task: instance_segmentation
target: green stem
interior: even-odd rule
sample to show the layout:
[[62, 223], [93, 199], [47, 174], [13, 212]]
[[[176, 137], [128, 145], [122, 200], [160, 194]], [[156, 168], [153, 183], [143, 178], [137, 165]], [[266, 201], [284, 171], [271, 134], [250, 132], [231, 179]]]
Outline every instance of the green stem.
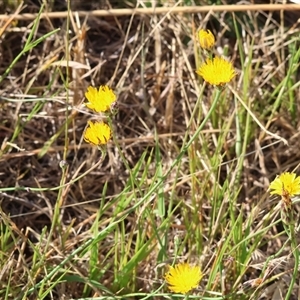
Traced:
[[165, 176], [166, 177], [168, 176], [177, 163], [177, 161], [179, 161], [193, 142], [198, 136], [199, 134], [202, 130], [212, 114], [213, 110], [214, 111], [220, 97], [222, 90], [223, 89], [217, 88], [216, 91], [217, 91], [212, 104], [211, 105], [211, 106], [205, 117], [199, 126], [196, 131], [191, 138], [183, 148], [181, 152], [179, 153], [177, 157], [173, 162], [173, 163]]
[[289, 300], [291, 296], [292, 291], [295, 284], [296, 279], [298, 275], [299, 257], [299, 248], [298, 250], [295, 234], [295, 229], [294, 224], [289, 225], [289, 227], [290, 232], [289, 233], [286, 227], [285, 228], [289, 237], [291, 241], [292, 250], [295, 260], [293, 272], [290, 284], [289, 283], [289, 287], [285, 297], [285, 300]]

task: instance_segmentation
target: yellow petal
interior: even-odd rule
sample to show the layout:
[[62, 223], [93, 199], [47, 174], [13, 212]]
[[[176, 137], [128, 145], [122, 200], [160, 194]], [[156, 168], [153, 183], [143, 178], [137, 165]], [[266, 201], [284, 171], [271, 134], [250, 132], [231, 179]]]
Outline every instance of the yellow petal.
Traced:
[[202, 29], [198, 31], [198, 37], [201, 48], [209, 50], [210, 49], [214, 46], [215, 42], [215, 38], [213, 34], [212, 34], [210, 30], [206, 30]]
[[236, 75], [236, 73], [232, 64], [232, 63], [221, 57], [215, 57], [212, 59], [207, 59], [205, 63], [204, 62], [196, 72], [199, 75], [207, 82], [212, 85], [220, 86], [230, 82]]
[[89, 121], [88, 124], [89, 125], [86, 129], [85, 133], [84, 134], [84, 140], [89, 143], [93, 145], [106, 145], [109, 140], [111, 136], [111, 130], [109, 126], [103, 122], [93, 122]]
[[96, 112], [105, 112], [109, 111], [112, 105], [112, 104], [116, 102], [116, 96], [112, 90], [107, 86], [100, 86], [98, 91], [96, 88], [89, 86], [85, 95], [86, 97], [89, 102], [85, 104], [87, 107], [95, 111]]
[[168, 285], [169, 289], [175, 293], [180, 293], [185, 294], [187, 293], [198, 286], [200, 281], [203, 276], [200, 267], [196, 266], [193, 266], [187, 263], [180, 263], [172, 267], [170, 266], [168, 271], [165, 276], [165, 279]]

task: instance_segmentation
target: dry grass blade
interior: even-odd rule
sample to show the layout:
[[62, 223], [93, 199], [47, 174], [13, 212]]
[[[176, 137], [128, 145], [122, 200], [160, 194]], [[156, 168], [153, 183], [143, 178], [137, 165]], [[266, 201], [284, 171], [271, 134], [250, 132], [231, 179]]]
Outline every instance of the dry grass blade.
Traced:
[[[225, 5], [207, 5], [216, 1], [196, 0], [197, 6], [189, 6], [188, 1], [129, 1], [125, 2], [115, 1], [48, 1], [45, 7], [30, 1], [18, 7], [10, 1], [5, 7], [7, 15], [0, 15], [0, 91], [0, 204], [0, 299], [6, 299], [131, 299], [160, 299], [173, 297], [164, 281], [168, 266], [184, 262], [200, 266], [204, 274], [198, 286], [190, 291], [190, 298], [253, 300], [280, 300], [289, 295], [291, 299], [298, 299], [299, 281], [297, 258], [299, 239], [298, 220], [282, 219], [282, 210], [288, 215], [279, 197], [270, 196], [269, 186], [276, 176], [285, 171], [297, 172], [300, 165], [299, 140], [299, 73], [297, 69], [300, 59], [298, 17], [299, 4], [231, 4], [229, 0], [221, 2]], [[212, 86], [197, 75], [196, 71], [207, 59], [224, 56], [233, 64], [237, 74], [228, 85]], [[118, 98], [106, 111], [96, 111], [85, 95], [89, 86], [95, 87], [97, 95], [100, 86], [109, 85]], [[95, 144], [99, 141], [106, 145], [91, 145], [83, 137], [90, 122], [103, 122], [112, 132], [112, 137], [98, 138], [102, 131], [90, 132]], [[216, 43], [210, 50], [199, 48], [198, 29], [209, 29], [214, 35]], [[300, 210], [298, 198], [290, 202], [296, 217]]]
[[[176, 7], [172, 8], [168, 7], [143, 8], [127, 9], [113, 9], [103, 10], [83, 11], [79, 11], [75, 12], [79, 17], [94, 16], [101, 17], [123, 16], [135, 14], [136, 15], [150, 15], [155, 14], [178, 13], [201, 13], [213, 11], [214, 12], [222, 12], [226, 11], [229, 12], [252, 11], [265, 11], [279, 11], [283, 10], [290, 11], [295, 11], [300, 10], [299, 4], [236, 4], [234, 5], [208, 5], [198, 6]], [[50, 18], [48, 19], [57, 18], [65, 18], [69, 15], [67, 11], [65, 12], [49, 12], [41, 14], [41, 18]], [[35, 14], [24, 13], [15, 17], [16, 20], [33, 20], [38, 16]], [[11, 16], [0, 14], [0, 20], [7, 20]]]

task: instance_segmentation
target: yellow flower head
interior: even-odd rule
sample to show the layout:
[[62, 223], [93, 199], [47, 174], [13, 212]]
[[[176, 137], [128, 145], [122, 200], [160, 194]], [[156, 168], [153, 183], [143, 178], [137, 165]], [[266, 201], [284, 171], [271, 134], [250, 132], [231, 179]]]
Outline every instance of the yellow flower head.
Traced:
[[84, 134], [84, 140], [88, 143], [95, 145], [106, 145], [109, 140], [111, 136], [111, 131], [110, 127], [106, 124], [102, 122], [96, 122], [88, 121], [88, 126]]
[[230, 82], [236, 75], [236, 73], [232, 64], [232, 63], [221, 57], [215, 57], [212, 59], [208, 58], [205, 63], [202, 64], [196, 72], [199, 75], [207, 82], [212, 85], [220, 86]]
[[89, 86], [85, 95], [89, 102], [85, 104], [87, 107], [95, 111], [96, 112], [104, 112], [108, 111], [115, 102], [116, 100], [116, 96], [112, 90], [107, 86], [100, 86], [98, 91], [96, 88]]
[[213, 34], [212, 34], [210, 30], [206, 30], [202, 29], [198, 31], [198, 38], [201, 48], [209, 50], [210, 49], [214, 46], [215, 42], [215, 38]]
[[176, 293], [186, 294], [187, 293], [192, 289], [197, 287], [203, 275], [199, 266], [193, 266], [187, 263], [180, 263], [174, 266], [175, 267], [170, 266], [168, 271], [165, 276], [165, 279], [167, 283], [170, 290]]
[[280, 195], [284, 197], [291, 197], [297, 194], [300, 194], [300, 176], [296, 177], [296, 173], [285, 172], [278, 176], [271, 182], [269, 188], [274, 191], [271, 191], [270, 194], [276, 194]]

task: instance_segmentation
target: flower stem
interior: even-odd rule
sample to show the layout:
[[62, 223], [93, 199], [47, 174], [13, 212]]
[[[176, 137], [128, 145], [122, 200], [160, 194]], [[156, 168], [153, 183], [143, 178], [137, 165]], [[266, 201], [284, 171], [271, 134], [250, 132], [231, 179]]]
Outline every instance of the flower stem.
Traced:
[[[212, 114], [213, 110], [214, 111], [220, 97], [222, 90], [223, 89], [217, 88], [216, 90], [216, 94], [210, 108], [205, 117], [199, 126], [194, 134], [191, 138], [187, 143], [184, 148], [182, 152], [181, 151], [182, 155], [183, 155], [187, 149], [188, 149], [195, 139], [199, 134], [209, 119]], [[178, 155], [178, 159], [180, 158]]]
[[291, 246], [295, 261], [294, 263], [294, 267], [292, 276], [287, 293], [286, 292], [285, 300], [286, 300], [290, 299], [293, 288], [295, 284], [296, 279], [298, 274], [299, 258], [299, 248], [298, 250], [295, 234], [295, 228], [294, 224], [290, 224], [289, 227], [285, 226], [284, 227], [288, 235], [291, 242]]

